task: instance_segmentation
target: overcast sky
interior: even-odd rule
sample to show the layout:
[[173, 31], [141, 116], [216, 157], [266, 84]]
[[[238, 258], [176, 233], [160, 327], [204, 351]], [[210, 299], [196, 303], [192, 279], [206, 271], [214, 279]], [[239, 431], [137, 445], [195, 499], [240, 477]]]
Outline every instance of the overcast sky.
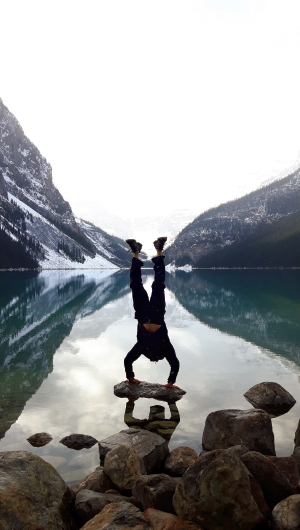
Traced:
[[91, 0], [82, 1], [70, 0], [0, 0], [1, 25], [0, 38], [1, 54], [0, 97], [17, 118], [28, 136], [52, 165], [54, 182], [65, 198], [72, 202], [96, 200], [115, 213], [124, 216], [156, 215], [183, 207], [201, 211], [232, 198], [287, 169], [300, 159], [300, 80], [299, 67], [300, 45], [300, 1], [296, 0]]

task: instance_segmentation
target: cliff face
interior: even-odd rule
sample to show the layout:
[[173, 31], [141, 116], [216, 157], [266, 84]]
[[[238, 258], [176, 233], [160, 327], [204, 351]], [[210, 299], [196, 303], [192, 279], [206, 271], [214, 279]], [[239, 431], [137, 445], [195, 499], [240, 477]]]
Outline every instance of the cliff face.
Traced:
[[[125, 251], [123, 243], [102, 232], [101, 238], [94, 242], [94, 228], [88, 227], [80, 220], [76, 220], [70, 205], [62, 196], [53, 183], [51, 166], [35, 146], [25, 135], [17, 120], [0, 99], [0, 268], [38, 267], [47, 268], [108, 268], [128, 265], [128, 256]], [[30, 259], [26, 259], [26, 253], [30, 255]]]
[[[221, 205], [202, 214], [180, 232], [173, 244], [167, 250], [167, 258], [168, 262], [175, 260], [176, 264], [181, 265], [188, 263], [201, 266], [279, 266], [290, 237], [297, 239], [300, 235], [300, 231], [295, 232], [295, 226], [300, 219], [300, 171], [298, 168], [293, 174], [245, 196], [237, 200]], [[246, 256], [250, 243], [257, 254], [261, 253], [261, 262], [254, 263], [251, 256]], [[300, 263], [293, 263], [293, 256], [291, 256], [291, 266], [299, 266]], [[262, 248], [267, 244], [271, 245], [268, 252]], [[269, 263], [268, 254], [272, 255], [272, 262]], [[243, 254], [243, 260], [239, 260]]]

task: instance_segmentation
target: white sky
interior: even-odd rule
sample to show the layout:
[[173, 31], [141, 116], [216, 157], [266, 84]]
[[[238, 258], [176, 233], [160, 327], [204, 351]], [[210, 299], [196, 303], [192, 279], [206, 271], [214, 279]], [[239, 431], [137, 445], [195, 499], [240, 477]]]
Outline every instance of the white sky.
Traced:
[[69, 202], [90, 199], [97, 200], [113, 212], [126, 217], [156, 214], [186, 207], [199, 212], [255, 188], [263, 181], [289, 167], [300, 159], [300, 79], [299, 68], [300, 46], [300, 0], [74, 0], [73, 0], [0, 0], [1, 25], [0, 38], [1, 59], [0, 96], [20, 122], [25, 132], [52, 165], [54, 182]]

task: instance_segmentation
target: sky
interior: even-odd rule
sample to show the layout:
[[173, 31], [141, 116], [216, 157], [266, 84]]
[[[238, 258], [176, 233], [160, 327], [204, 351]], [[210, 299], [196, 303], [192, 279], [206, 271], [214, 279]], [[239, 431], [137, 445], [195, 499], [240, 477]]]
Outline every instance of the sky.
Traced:
[[115, 214], [125, 217], [159, 216], [179, 208], [189, 208], [199, 213], [250, 191], [268, 179], [286, 172], [300, 161], [300, 75], [298, 66], [300, 53], [300, 0], [61, 0], [0, 0], [1, 24], [0, 40], [1, 52], [0, 97], [21, 124], [25, 133], [52, 165], [54, 183], [71, 205], [90, 200], [103, 205]]

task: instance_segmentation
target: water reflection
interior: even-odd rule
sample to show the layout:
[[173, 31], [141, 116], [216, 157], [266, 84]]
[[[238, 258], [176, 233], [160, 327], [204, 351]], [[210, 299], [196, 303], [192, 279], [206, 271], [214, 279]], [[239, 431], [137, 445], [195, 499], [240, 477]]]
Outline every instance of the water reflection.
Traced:
[[140, 419], [135, 418], [133, 415], [136, 399], [130, 398], [126, 404], [124, 418], [125, 424], [130, 428], [139, 428], [147, 430], [159, 435], [169, 441], [180, 421], [180, 416], [179, 411], [175, 402], [168, 402], [170, 414], [170, 418], [165, 418], [165, 406], [157, 405], [150, 406], [150, 409], [148, 418]]
[[180, 304], [202, 322], [221, 331], [244, 339], [293, 361], [300, 365], [300, 271], [294, 270], [265, 271], [261, 270], [205, 271], [199, 270], [189, 274], [179, 271], [174, 274], [167, 275], [167, 285], [174, 293]]
[[53, 369], [53, 356], [65, 338], [70, 334], [76, 318], [81, 318], [92, 313], [111, 301], [127, 293], [128, 289], [124, 274], [107, 271], [94, 274], [84, 274], [64, 273], [60, 275], [52, 273], [43, 273], [38, 276], [26, 275], [21, 279], [19, 273], [9, 273], [6, 277], [6, 281], [1, 277], [0, 330], [0, 357], [1, 361], [0, 374], [0, 440], [18, 418], [23, 409], [26, 402], [37, 390]]

